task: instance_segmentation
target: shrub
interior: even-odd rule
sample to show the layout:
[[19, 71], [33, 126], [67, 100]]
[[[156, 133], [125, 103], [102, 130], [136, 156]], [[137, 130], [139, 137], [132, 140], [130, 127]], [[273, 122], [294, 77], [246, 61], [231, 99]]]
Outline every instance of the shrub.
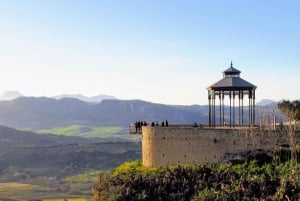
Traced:
[[161, 168], [148, 168], [142, 167], [140, 161], [129, 162], [121, 165], [110, 173], [100, 175], [99, 183], [95, 187], [94, 201], [145, 201], [160, 200], [167, 201], [180, 200], [184, 201], [213, 200], [292, 200], [300, 200], [300, 165], [295, 161], [291, 161], [275, 166], [273, 162], [269, 163], [259, 163], [255, 160], [250, 160], [240, 164], [233, 165], [226, 163], [215, 165], [196, 165], [172, 166]]

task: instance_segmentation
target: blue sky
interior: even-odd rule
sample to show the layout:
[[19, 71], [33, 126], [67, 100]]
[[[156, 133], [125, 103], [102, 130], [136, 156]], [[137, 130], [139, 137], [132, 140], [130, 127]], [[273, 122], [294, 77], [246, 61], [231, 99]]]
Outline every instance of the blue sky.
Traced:
[[113, 95], [121, 99], [141, 99], [153, 102], [169, 104], [207, 104], [207, 87], [222, 78], [222, 71], [228, 68], [232, 59], [234, 67], [242, 71], [241, 77], [257, 86], [257, 101], [266, 98], [275, 100], [286, 99], [299, 99], [300, 29], [299, 23], [300, 15], [300, 1], [262, 0], [222, 0], [193, 1], [159, 0], [100, 0], [96, 1], [76, 0], [0, 0], [0, 93], [9, 90], [17, 90], [28, 96], [52, 96], [64, 93], [79, 93], [89, 96], [101, 94]]

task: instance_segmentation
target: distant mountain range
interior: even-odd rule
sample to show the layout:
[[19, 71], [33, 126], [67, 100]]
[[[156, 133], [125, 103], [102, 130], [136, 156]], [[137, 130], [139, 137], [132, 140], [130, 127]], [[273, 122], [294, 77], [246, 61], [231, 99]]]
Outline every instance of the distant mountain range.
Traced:
[[[138, 100], [120, 100], [116, 99], [104, 100], [98, 103], [92, 104], [73, 98], [64, 98], [58, 99], [42, 97], [21, 97], [8, 101], [0, 101], [0, 125], [3, 125], [15, 128], [37, 131], [43, 129], [47, 129], [72, 125], [101, 126], [117, 126], [128, 127], [130, 123], [140, 120], [146, 121], [150, 124], [153, 120], [159, 122], [167, 120], [172, 124], [191, 124], [195, 122], [203, 124], [208, 124], [208, 105], [203, 105], [179, 106], [159, 104]], [[266, 105], [257, 105], [256, 110], [256, 121], [259, 122], [259, 117], [265, 115], [272, 115], [274, 113], [279, 120], [283, 118], [278, 110], [276, 102]], [[244, 112], [245, 122], [247, 117], [247, 107], [245, 106]], [[225, 112], [229, 113], [227, 107], [225, 107]]]
[[[25, 97], [20, 92], [14, 91], [8, 91], [0, 96], [0, 125], [3, 125], [15, 128], [37, 131], [43, 129], [49, 129], [59, 127], [63, 127], [71, 125], [96, 126], [117, 126], [128, 127], [129, 124], [138, 120], [148, 121], [150, 124], [153, 120], [159, 122], [167, 120], [172, 124], [191, 124], [195, 122], [203, 124], [208, 124], [208, 105], [202, 105], [181, 106], [171, 105], [167, 105], [148, 102], [140, 100], [119, 100], [112, 96], [104, 95], [100, 95], [91, 97], [87, 97], [80, 94], [71, 94], [59, 95], [51, 98], [43, 97]], [[266, 115], [273, 115], [273, 110], [278, 120], [283, 119], [277, 107], [277, 102], [268, 99], [264, 99], [256, 103], [256, 122], [259, 122], [259, 117]], [[245, 123], [247, 120], [247, 108], [245, 105], [244, 113]], [[225, 107], [225, 113], [229, 108]]]
[[55, 96], [53, 98], [57, 99], [68, 98], [72, 98], [80, 100], [85, 102], [98, 103], [102, 101], [103, 100], [112, 99], [116, 99], [116, 97], [108, 95], [101, 95], [88, 97], [80, 94], [65, 94], [61, 95]]
[[[109, 99], [116, 99], [116, 97], [108, 95], [102, 95], [92, 96], [90, 97], [79, 94], [61, 94], [63, 95], [59, 95], [51, 97], [52, 98], [58, 99], [67, 98], [71, 98], [78, 99], [85, 102], [98, 103], [102, 101], [102, 100]], [[24, 95], [17, 91], [5, 91], [4, 93], [0, 95], [0, 101], [7, 100], [11, 100], [15, 99], [19, 97], [23, 97]]]
[[20, 97], [10, 101], [0, 101], [0, 125], [4, 125], [15, 128], [24, 129], [37, 130], [49, 128], [65, 126], [74, 124], [83, 125], [108, 126], [123, 126], [127, 127], [131, 122], [135, 122], [136, 120], [155, 121], [161, 122], [160, 121], [168, 119], [170, 123], [192, 123], [196, 121], [205, 123], [207, 118], [207, 106], [174, 106], [159, 104], [138, 100], [119, 100], [115, 99], [111, 100], [103, 100], [97, 104], [91, 104], [77, 99], [69, 98], [63, 98], [58, 100], [53, 98], [39, 97]]
[[264, 106], [269, 105], [275, 103], [276, 103], [276, 101], [268, 99], [262, 99], [262, 100], [256, 103], [256, 105], [260, 106]]
[[17, 91], [5, 91], [4, 93], [0, 95], [0, 101], [7, 100], [12, 100], [19, 97], [23, 96], [24, 95]]

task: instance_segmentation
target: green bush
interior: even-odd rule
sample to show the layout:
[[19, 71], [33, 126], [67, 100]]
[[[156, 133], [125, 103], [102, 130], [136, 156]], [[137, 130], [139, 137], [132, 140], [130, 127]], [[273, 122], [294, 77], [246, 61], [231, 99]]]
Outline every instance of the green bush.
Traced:
[[95, 187], [94, 201], [106, 201], [110, 200], [119, 201], [147, 201], [158, 200], [169, 201], [177, 200], [188, 201], [192, 200], [196, 201], [205, 200], [265, 200], [296, 200], [300, 199], [300, 166], [294, 161], [290, 161], [276, 166], [273, 162], [269, 163], [261, 163], [256, 160], [251, 160], [241, 164], [232, 165], [228, 163], [224, 163], [216, 165], [198, 165], [172, 166], [160, 168], [146, 168], [142, 166], [140, 161], [126, 162], [118, 167], [110, 173], [102, 174], [98, 183]]

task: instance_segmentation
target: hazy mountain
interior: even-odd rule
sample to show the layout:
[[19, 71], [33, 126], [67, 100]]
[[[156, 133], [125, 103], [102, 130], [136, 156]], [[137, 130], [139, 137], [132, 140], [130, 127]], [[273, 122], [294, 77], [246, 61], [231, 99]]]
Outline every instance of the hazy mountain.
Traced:
[[[126, 125], [137, 120], [145, 120], [149, 122], [154, 121], [159, 121], [167, 120], [171, 123], [181, 123], [185, 124], [188, 123], [190, 124], [196, 121], [204, 123], [206, 120], [205, 113], [199, 113], [199, 111], [191, 109], [190, 106], [181, 107], [169, 105], [159, 104], [138, 100], [103, 100], [102, 102], [95, 106], [97, 113], [103, 115], [97, 115], [101, 123], [107, 124], [111, 124], [117, 122], [121, 125]], [[205, 108], [200, 106], [199, 106], [199, 108]]]
[[52, 98], [40, 97], [22, 97], [9, 101], [0, 101], [0, 124], [15, 128], [29, 129], [33, 130], [37, 129], [48, 128], [59, 126], [63, 126], [69, 124], [82, 124], [89, 123], [91, 118], [89, 113], [92, 113], [92, 107], [88, 103], [75, 99], [65, 98], [58, 100]]
[[4, 93], [0, 95], [0, 101], [5, 100], [10, 100], [23, 96], [20, 92], [16, 91], [5, 91]]
[[109, 99], [117, 99], [114, 96], [106, 95], [91, 96], [91, 97], [86, 96], [79, 94], [61, 94], [63, 95], [59, 95], [52, 97], [56, 99], [69, 98], [73, 98], [78, 99], [82, 101], [89, 102], [93, 102], [98, 103], [102, 101], [102, 100]]
[[[128, 127], [129, 124], [138, 120], [147, 121], [149, 124], [153, 121], [162, 122], [160, 121], [168, 120], [170, 124], [191, 124], [195, 122], [204, 124], [208, 124], [208, 106], [193, 105], [191, 106], [179, 106], [159, 104], [138, 100], [104, 100], [97, 104], [91, 104], [77, 99], [69, 98], [63, 98], [58, 100], [53, 98], [37, 97], [22, 97], [9, 101], [0, 101], [0, 125], [5, 125], [10, 127], [34, 130], [47, 129], [57, 127], [62, 127], [75, 124], [79, 125], [94, 126], [119, 126]], [[259, 122], [259, 118], [263, 116], [273, 115], [273, 110], [278, 120], [284, 118], [278, 110], [276, 102], [265, 106], [257, 105], [256, 110], [256, 122]], [[245, 122], [247, 122], [248, 107], [244, 106], [244, 114]], [[216, 117], [217, 123], [219, 122], [218, 109], [216, 109]], [[229, 114], [229, 109], [226, 105], [224, 113]], [[238, 110], [236, 107], [235, 114], [238, 114]]]
[[270, 105], [268, 104], [276, 103], [276, 101], [269, 99], [262, 99], [262, 100], [256, 103], [256, 105], [261, 106]]
[[160, 122], [160, 121], [168, 119], [170, 123], [189, 123], [205, 121], [206, 119], [204, 111], [200, 113], [202, 106], [197, 109], [192, 109], [193, 106], [179, 107], [153, 103], [137, 100], [104, 100], [97, 104], [91, 104], [77, 99], [65, 98], [59, 100], [51, 98], [39, 97], [21, 97], [10, 101], [0, 101], [0, 124], [9, 126], [10, 127], [37, 130], [47, 128], [59, 127], [74, 124], [84, 125], [111, 126], [127, 126], [132, 122], [137, 120], [156, 121]]

